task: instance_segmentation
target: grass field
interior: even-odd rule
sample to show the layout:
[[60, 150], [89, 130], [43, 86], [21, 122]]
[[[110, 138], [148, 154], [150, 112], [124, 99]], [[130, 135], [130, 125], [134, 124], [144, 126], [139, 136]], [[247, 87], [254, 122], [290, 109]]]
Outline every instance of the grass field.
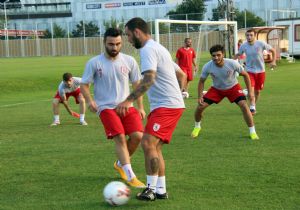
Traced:
[[[167, 188], [171, 199], [149, 203], [138, 201], [133, 196], [139, 191], [132, 188], [132, 198], [127, 205], [116, 209], [147, 209], [209, 210], [285, 209], [300, 210], [300, 101], [300, 62], [288, 63], [281, 61], [275, 71], [267, 70], [266, 86], [257, 107], [258, 114], [255, 116], [256, 130], [261, 139], [254, 142], [248, 139], [248, 129], [243, 120], [239, 108], [225, 100], [220, 104], [212, 106], [206, 110], [202, 126], [203, 130], [199, 139], [193, 140], [189, 136], [193, 125], [193, 112], [194, 112], [197, 81], [193, 81], [190, 92], [191, 97], [186, 100], [186, 110], [174, 134], [172, 142], [164, 148], [167, 171]], [[107, 183], [120, 178], [113, 168], [115, 158], [113, 142], [106, 140], [102, 127], [96, 115], [88, 112], [86, 119], [90, 126], [84, 127], [80, 126], [75, 118], [70, 117], [62, 106], [61, 121], [62, 125], [57, 127], [48, 127], [52, 121], [51, 100], [61, 79], [62, 73], [69, 71], [81, 77], [85, 63], [90, 57], [49, 57], [45, 58], [28, 58], [0, 59], [0, 201], [0, 209], [6, 210], [17, 209], [31, 210], [48, 209], [63, 210], [96, 209], [113, 209], [103, 201], [102, 190]], [[139, 149], [132, 159], [133, 168], [140, 179], [145, 181], [143, 151]], [[70, 105], [77, 110], [73, 100]], [[204, 57], [201, 62], [207, 61], [208, 57]]]

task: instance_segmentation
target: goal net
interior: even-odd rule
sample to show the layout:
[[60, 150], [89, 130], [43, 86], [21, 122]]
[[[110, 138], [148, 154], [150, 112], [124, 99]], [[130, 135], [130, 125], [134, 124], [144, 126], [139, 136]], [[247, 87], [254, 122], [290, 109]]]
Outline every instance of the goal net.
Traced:
[[192, 47], [195, 49], [197, 57], [196, 56], [197, 66], [203, 61], [207, 61], [210, 57], [209, 52], [210, 47], [216, 44], [220, 44], [224, 46], [226, 50], [226, 57], [230, 57], [237, 53], [237, 39], [238, 35], [237, 30], [237, 21], [203, 21], [181, 20], [159, 19], [155, 19], [155, 40], [160, 43], [168, 49], [171, 54], [175, 60], [176, 52], [177, 50], [184, 45], [184, 38], [191, 38], [192, 42]]

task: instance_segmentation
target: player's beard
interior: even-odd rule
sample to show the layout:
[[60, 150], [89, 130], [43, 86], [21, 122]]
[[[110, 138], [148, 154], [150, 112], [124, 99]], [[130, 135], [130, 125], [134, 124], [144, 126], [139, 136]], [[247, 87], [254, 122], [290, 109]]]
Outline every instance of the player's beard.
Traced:
[[132, 39], [134, 47], [137, 49], [140, 49], [142, 46], [142, 44], [140, 40], [138, 40], [138, 39], [134, 34], [132, 38]]
[[105, 45], [106, 53], [111, 57], [116, 57], [119, 53], [119, 51], [115, 50], [109, 50]]

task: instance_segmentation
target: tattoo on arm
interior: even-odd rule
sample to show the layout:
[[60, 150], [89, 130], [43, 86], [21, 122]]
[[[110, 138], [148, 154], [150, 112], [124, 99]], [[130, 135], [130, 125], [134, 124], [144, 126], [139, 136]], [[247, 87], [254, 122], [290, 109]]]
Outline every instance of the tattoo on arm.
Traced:
[[127, 98], [128, 100], [133, 101], [137, 99], [147, 91], [151, 86], [154, 83], [156, 74], [155, 73], [155, 72], [150, 70], [144, 73], [144, 77], [140, 84], [138, 86]]

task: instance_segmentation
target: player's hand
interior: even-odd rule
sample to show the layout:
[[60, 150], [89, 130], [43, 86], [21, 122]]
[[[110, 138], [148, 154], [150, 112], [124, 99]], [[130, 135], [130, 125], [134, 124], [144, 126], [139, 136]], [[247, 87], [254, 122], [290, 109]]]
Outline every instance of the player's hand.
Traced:
[[116, 107], [116, 111], [118, 115], [122, 117], [126, 115], [128, 113], [130, 106], [131, 108], [132, 102], [126, 100], [122, 102]]
[[80, 114], [79, 114], [75, 112], [73, 110], [71, 115], [76, 118], [80, 118]]
[[198, 105], [201, 106], [202, 106], [204, 101], [203, 96], [202, 96], [198, 98]]
[[277, 66], [275, 62], [274, 63], [270, 63], [270, 68], [273, 68]]
[[140, 114], [142, 120], [144, 120], [146, 116], [146, 113], [144, 109], [138, 109], [138, 111]]
[[95, 112], [94, 113], [98, 111], [97, 106], [98, 105], [94, 102], [96, 101], [92, 101], [88, 103], [88, 108], [91, 112]]

